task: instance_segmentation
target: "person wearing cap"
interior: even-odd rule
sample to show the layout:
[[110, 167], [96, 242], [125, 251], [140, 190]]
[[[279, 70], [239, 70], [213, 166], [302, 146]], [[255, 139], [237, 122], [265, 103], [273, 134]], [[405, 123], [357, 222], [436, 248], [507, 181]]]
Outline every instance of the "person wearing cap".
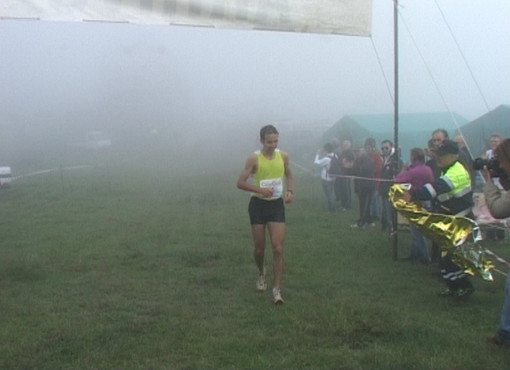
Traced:
[[[411, 190], [403, 195], [404, 200], [410, 202], [431, 200], [433, 204], [433, 212], [450, 215], [461, 216], [472, 218], [473, 196], [470, 175], [463, 165], [458, 161], [459, 151], [458, 144], [450, 140], [445, 140], [442, 144], [435, 149], [436, 158], [438, 165], [442, 170], [441, 176], [430, 183], [426, 184], [420, 188]], [[474, 292], [473, 286], [469, 278], [461, 267], [457, 265], [452, 261], [451, 256], [448, 252], [442, 250], [440, 262], [441, 275], [447, 287], [441, 294], [443, 296], [452, 296], [458, 298], [466, 298]]]

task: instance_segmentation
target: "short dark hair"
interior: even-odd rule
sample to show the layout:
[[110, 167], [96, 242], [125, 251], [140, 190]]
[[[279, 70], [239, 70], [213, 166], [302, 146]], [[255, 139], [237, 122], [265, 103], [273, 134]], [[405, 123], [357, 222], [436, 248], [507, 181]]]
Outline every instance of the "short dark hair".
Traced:
[[450, 155], [448, 154], [458, 155], [459, 153], [459, 148], [457, 143], [453, 141], [449, 140], [445, 140], [442, 144], [434, 150], [436, 155], [439, 156]]
[[325, 144], [324, 147], [323, 147], [326, 152], [329, 153], [333, 152], [334, 150], [335, 149], [333, 144], [328, 142], [328, 143]]
[[375, 148], [376, 144], [376, 142], [374, 138], [367, 138], [365, 141], [364, 146], [366, 147]]
[[411, 154], [410, 152], [411, 159], [420, 161], [420, 162], [424, 163], [425, 161], [425, 151], [421, 148], [414, 148], [412, 149], [411, 150]]
[[260, 130], [260, 139], [263, 140], [265, 139], [266, 135], [271, 134], [279, 134], [279, 133], [275, 127], [273, 125], [269, 124], [270, 125], [263, 126]]
[[385, 144], [386, 143], [390, 144], [391, 147], [395, 146], [394, 145], [392, 141], [388, 139], [386, 139], [382, 141], [381, 144]]

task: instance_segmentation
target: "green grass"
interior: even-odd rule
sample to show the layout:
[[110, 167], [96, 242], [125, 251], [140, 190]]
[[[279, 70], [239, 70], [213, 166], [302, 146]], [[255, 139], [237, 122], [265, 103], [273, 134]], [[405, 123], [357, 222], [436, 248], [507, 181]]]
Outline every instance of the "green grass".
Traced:
[[[319, 180], [305, 175], [296, 177], [296, 203], [287, 208], [288, 231], [285, 249], [284, 306], [272, 306], [269, 292], [261, 294], [255, 291], [256, 270], [253, 261], [247, 213], [248, 194], [235, 190], [236, 173], [188, 176], [157, 172], [98, 167], [65, 172], [63, 179], [56, 173], [20, 179], [0, 192], [0, 368], [5, 369], [116, 369], [219, 368], [428, 369], [508, 369], [510, 352], [487, 345], [483, 340], [496, 329], [503, 297], [504, 278], [498, 274], [494, 283], [473, 279], [477, 291], [467, 303], [441, 299], [435, 293], [442, 287], [437, 278], [437, 265], [423, 266], [393, 261], [391, 240], [376, 228], [361, 231], [348, 228], [357, 215], [355, 210], [332, 217], [326, 215]], [[501, 256], [510, 259], [508, 244], [486, 245]], [[399, 256], [406, 256], [409, 234], [399, 233]]]

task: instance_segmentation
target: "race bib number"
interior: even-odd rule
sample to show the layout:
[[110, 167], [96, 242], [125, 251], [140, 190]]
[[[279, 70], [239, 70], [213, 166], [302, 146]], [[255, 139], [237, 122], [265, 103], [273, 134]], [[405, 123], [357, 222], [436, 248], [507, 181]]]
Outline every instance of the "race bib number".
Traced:
[[263, 188], [269, 188], [273, 190], [273, 194], [271, 198], [269, 199], [276, 199], [281, 197], [283, 192], [283, 182], [281, 178], [275, 178], [273, 179], [266, 179], [260, 180], [260, 187]]

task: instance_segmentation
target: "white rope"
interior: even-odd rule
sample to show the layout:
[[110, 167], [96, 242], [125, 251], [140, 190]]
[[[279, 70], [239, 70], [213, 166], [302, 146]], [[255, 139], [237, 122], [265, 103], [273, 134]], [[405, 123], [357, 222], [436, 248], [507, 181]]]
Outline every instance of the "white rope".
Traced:
[[49, 169], [36, 171], [16, 176], [14, 176], [10, 179], [14, 180], [12, 181], [22, 179], [28, 177], [44, 174], [58, 171], [63, 170], [72, 170], [76, 169], [89, 168], [93, 166], [89, 165], [75, 165], [77, 166], [60, 167]]
[[473, 72], [454, 34], [441, 8], [436, 0], [435, 1], [436, 7], [437, 7], [442, 17], [444, 22], [448, 29], [452, 38], [453, 39], [462, 58], [479, 92], [485, 105], [488, 113], [491, 109], [488, 103], [486, 98], [481, 89], [480, 85], [475, 77]]
[[372, 37], [370, 37], [371, 43], [376, 56], [377, 61], [385, 82], [387, 88], [388, 94], [391, 100], [393, 107], [395, 104], [394, 97], [387, 77], [384, 71], [382, 63], [380, 59], [380, 57], [373, 41]]
[[[436, 80], [414, 38], [401, 12], [399, 11], [400, 16], [405, 27], [410, 36], [413, 43], [421, 59], [424, 64], [439, 95], [451, 117], [459, 134], [462, 138], [471, 157], [474, 157], [468, 142], [465, 138], [458, 122], [450, 108], [436, 81]], [[444, 14], [437, 1], [435, 0], [436, 6], [442, 17], [443, 21], [448, 29], [451, 36], [476, 86], [478, 91], [480, 94], [488, 112], [491, 110], [476, 78], [453, 32]]]
[[423, 54], [421, 50], [418, 46], [416, 40], [413, 35], [408, 25], [400, 11], [399, 12], [400, 16], [403, 23], [411, 39], [413, 44], [417, 51], [437, 91], [446, 109], [449, 113], [451, 118], [455, 125], [458, 131], [460, 132], [460, 127], [444, 96], [430, 68], [428, 63], [427, 63]]
[[[490, 255], [496, 260], [501, 263], [505, 264], [508, 267], [510, 267], [510, 263], [500, 257], [490, 250], [485, 248], [485, 252]], [[505, 276], [507, 276], [507, 273], [505, 273], [502, 271], [495, 268], [493, 270]]]

